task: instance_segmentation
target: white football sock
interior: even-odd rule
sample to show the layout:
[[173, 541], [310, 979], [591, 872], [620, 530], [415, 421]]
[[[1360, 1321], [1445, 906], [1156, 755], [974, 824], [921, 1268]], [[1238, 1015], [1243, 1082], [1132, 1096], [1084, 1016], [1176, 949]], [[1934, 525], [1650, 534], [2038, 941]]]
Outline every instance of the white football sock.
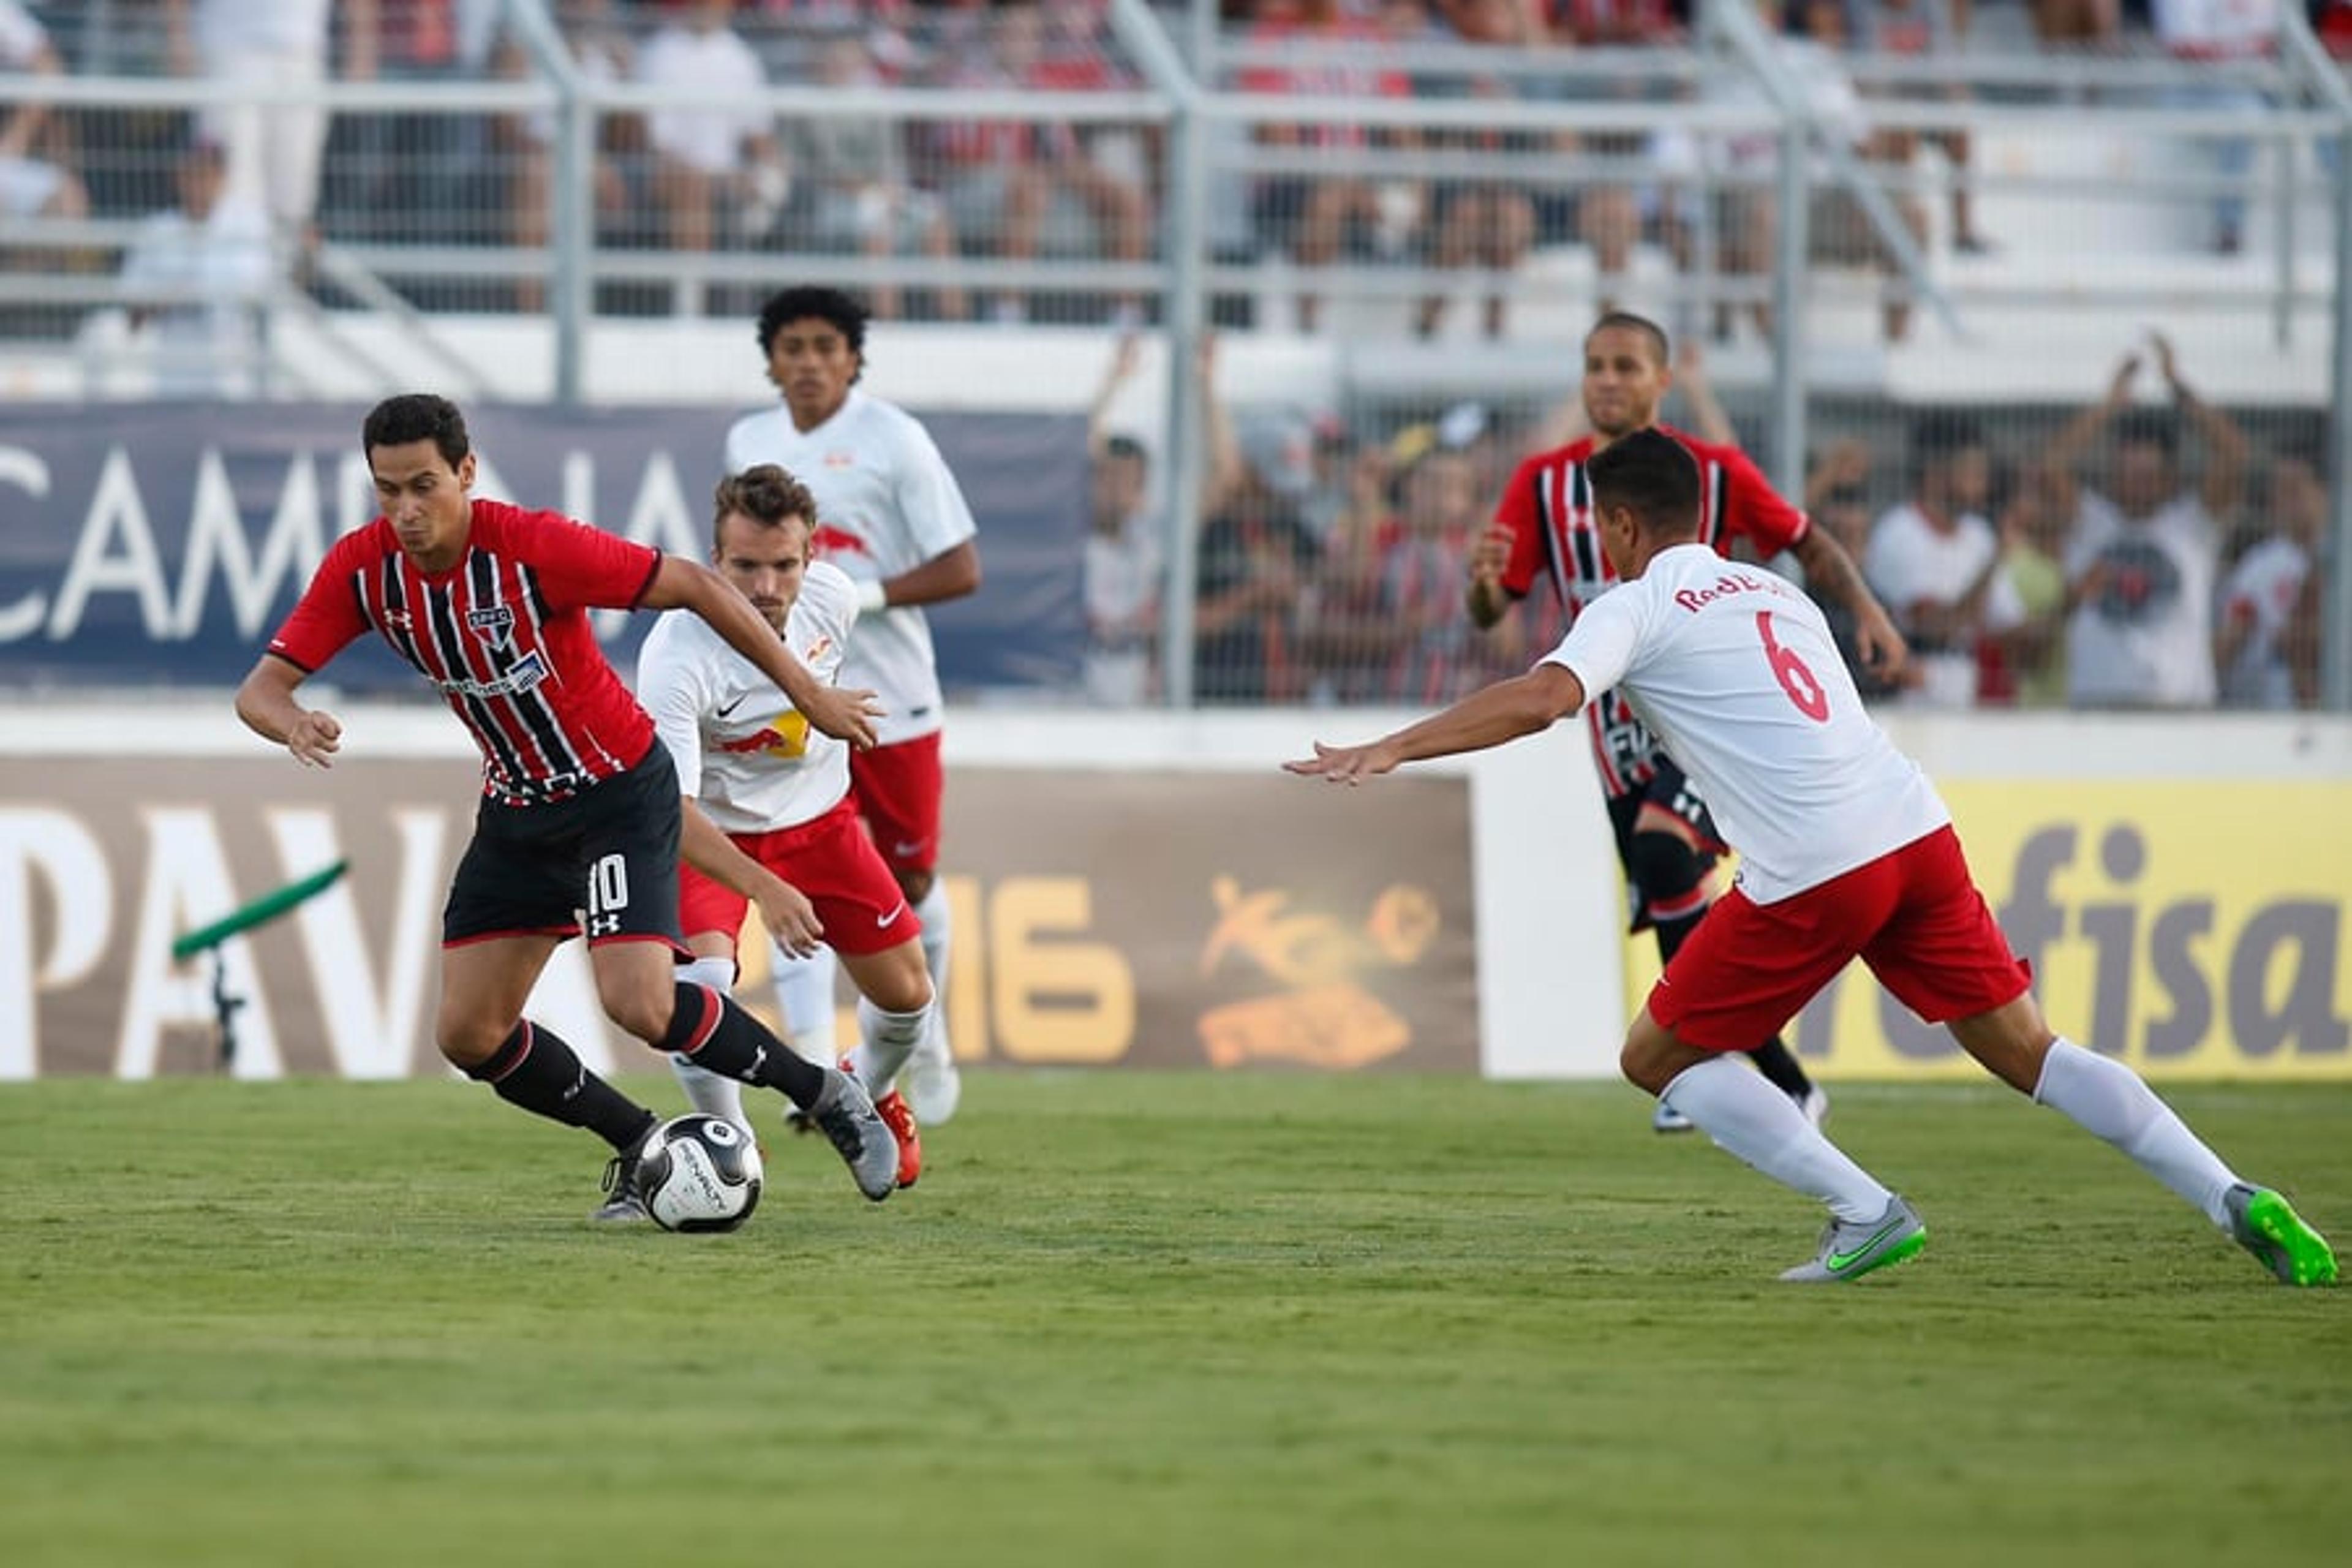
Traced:
[[918, 1048], [927, 1056], [944, 1060], [952, 1059], [947, 1035], [946, 1017], [951, 934], [950, 905], [943, 879], [935, 879], [926, 895], [914, 908], [922, 924], [920, 941], [934, 994], [931, 1026]]
[[2151, 1175], [2204, 1214], [2218, 1227], [2227, 1230], [2230, 1224], [2223, 1195], [2240, 1178], [2208, 1148], [2127, 1065], [2084, 1049], [2060, 1037], [2048, 1051], [2032, 1099], [2059, 1111], [2132, 1159]]
[[778, 949], [772, 951], [775, 990], [787, 1043], [801, 1056], [827, 1068], [836, 1065], [835, 1000], [837, 959], [830, 947], [822, 947], [809, 958], [796, 958]]
[[1724, 1055], [1699, 1063], [1676, 1075], [1659, 1098], [1707, 1133], [1717, 1145], [1773, 1180], [1824, 1202], [1839, 1218], [1860, 1225], [1884, 1215], [1893, 1194], [1833, 1145], [1789, 1098], [1737, 1057]]
[[[740, 1084], [737, 1080], [703, 1068], [680, 1052], [666, 1053], [674, 1074], [695, 1111], [723, 1118], [750, 1131], [750, 1124], [743, 1110]], [[723, 998], [730, 993], [736, 974], [736, 965], [730, 958], [705, 957], [676, 969], [677, 980], [707, 985]]]
[[877, 1100], [888, 1093], [901, 1068], [927, 1035], [933, 1009], [928, 1006], [909, 1013], [887, 1012], [861, 995], [857, 1006], [862, 1040], [853, 1056], [854, 1070]]

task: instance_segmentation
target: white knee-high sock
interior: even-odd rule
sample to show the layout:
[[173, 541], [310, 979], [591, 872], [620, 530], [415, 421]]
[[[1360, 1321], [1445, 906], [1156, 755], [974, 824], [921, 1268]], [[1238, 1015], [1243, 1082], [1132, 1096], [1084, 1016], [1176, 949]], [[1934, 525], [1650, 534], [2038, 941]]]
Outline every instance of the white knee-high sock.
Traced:
[[1684, 1070], [1667, 1085], [1660, 1099], [1710, 1135], [1717, 1144], [1773, 1180], [1824, 1202], [1840, 1219], [1864, 1224], [1884, 1214], [1893, 1194], [1831, 1142], [1792, 1101], [1743, 1061], [1728, 1056], [1710, 1058]]
[[943, 879], [936, 879], [926, 895], [914, 908], [922, 924], [920, 942], [935, 994], [929, 1029], [919, 1047], [923, 1053], [943, 1058], [951, 1058], [946, 1029], [946, 1018], [951, 938], [951, 918], [950, 901]]
[[2049, 1048], [2033, 1099], [2056, 1110], [2121, 1152], [2225, 1231], [2230, 1224], [2223, 1195], [2240, 1179], [2127, 1065], [2086, 1050], [2062, 1037]]
[[835, 990], [837, 961], [832, 948], [823, 947], [808, 958], [796, 958], [777, 949], [772, 952], [776, 996], [783, 1018], [786, 1041], [799, 1054], [827, 1068], [835, 1065]]
[[[749, 1131], [751, 1127], [742, 1107], [741, 1086], [737, 1080], [709, 1070], [678, 1053], [669, 1053], [668, 1059], [673, 1072], [695, 1110], [727, 1120]], [[732, 959], [707, 956], [677, 969], [678, 980], [708, 985], [723, 997], [731, 991], [737, 969]]]
[[933, 1009], [928, 1006], [908, 1013], [887, 1012], [861, 995], [857, 1006], [862, 1042], [853, 1056], [853, 1068], [877, 1100], [887, 1093], [902, 1068], [925, 1037], [930, 1025]]

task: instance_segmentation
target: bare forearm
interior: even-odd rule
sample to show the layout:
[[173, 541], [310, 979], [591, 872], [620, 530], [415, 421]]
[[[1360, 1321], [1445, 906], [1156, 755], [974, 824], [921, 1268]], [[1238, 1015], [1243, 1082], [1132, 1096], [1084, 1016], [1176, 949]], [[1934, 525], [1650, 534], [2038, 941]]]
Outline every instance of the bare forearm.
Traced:
[[755, 897], [762, 878], [773, 875], [745, 853], [704, 813], [694, 796], [683, 797], [680, 852], [685, 863], [733, 892], [747, 898]]
[[[1386, 738], [1381, 744], [1400, 763], [1437, 758], [1491, 748], [1546, 729], [1563, 713], [1581, 705], [1581, 688], [1571, 674], [1557, 666], [1548, 666], [1557, 676], [1546, 676], [1542, 671], [1497, 682]], [[1562, 677], [1573, 690], [1574, 705], [1562, 708], [1569, 694], [1554, 689]]]
[[977, 546], [968, 542], [883, 583], [888, 607], [904, 607], [939, 603], [967, 596], [978, 589], [982, 578]]
[[1474, 624], [1481, 629], [1490, 629], [1499, 623], [1508, 612], [1514, 601], [1509, 594], [1497, 584], [1474, 580], [1468, 590], [1465, 601], [1467, 612]]
[[1885, 613], [1852, 557], [1837, 542], [1818, 527], [1810, 531], [1794, 552], [1805, 574], [1807, 584], [1820, 595], [1845, 606], [1858, 616]]
[[284, 744], [307, 710], [293, 697], [293, 668], [269, 656], [248, 675], [236, 691], [235, 706], [239, 720], [257, 734], [275, 744]]

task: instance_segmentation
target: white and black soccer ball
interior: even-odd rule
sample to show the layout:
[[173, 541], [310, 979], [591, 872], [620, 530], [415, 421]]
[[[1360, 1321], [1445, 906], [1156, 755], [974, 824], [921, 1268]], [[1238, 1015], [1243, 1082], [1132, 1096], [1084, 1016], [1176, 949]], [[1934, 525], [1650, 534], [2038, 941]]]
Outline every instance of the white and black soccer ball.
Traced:
[[723, 1118], [695, 1112], [668, 1121], [649, 1134], [638, 1157], [637, 1176], [641, 1196], [650, 1216], [666, 1230], [686, 1232], [729, 1231], [741, 1226], [755, 1210], [762, 1185], [762, 1163], [757, 1144], [746, 1131]]

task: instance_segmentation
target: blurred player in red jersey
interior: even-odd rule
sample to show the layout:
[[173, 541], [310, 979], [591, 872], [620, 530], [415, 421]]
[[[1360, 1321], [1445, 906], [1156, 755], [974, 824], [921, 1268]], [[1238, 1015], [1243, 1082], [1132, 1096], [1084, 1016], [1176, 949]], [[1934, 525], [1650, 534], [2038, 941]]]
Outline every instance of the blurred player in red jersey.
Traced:
[[[1593, 456], [1633, 431], [1658, 427], [1690, 450], [1703, 475], [1702, 541], [1727, 555], [1735, 539], [1748, 540], [1759, 560], [1792, 550], [1815, 590], [1853, 610], [1859, 648], [1873, 665], [1891, 670], [1906, 657], [1903, 640], [1843, 548], [1774, 492], [1755, 466], [1734, 446], [1706, 442], [1658, 423], [1658, 408], [1672, 383], [1670, 350], [1664, 329], [1637, 314], [1612, 311], [1586, 337], [1581, 399], [1591, 434], [1525, 460], [1508, 481], [1492, 525], [1473, 553], [1467, 608], [1476, 625], [1492, 627], [1541, 580], [1549, 582], [1570, 620], [1618, 580], [1602, 548], [1585, 467]], [[1632, 930], [1652, 929], [1663, 961], [1670, 962], [1709, 909], [1716, 860], [1724, 847], [1706, 805], [1622, 696], [1610, 696], [1587, 710], [1587, 726], [1632, 900]], [[1827, 1100], [1776, 1034], [1754, 1049], [1756, 1065], [1817, 1122], [1826, 1115]], [[1687, 1131], [1689, 1122], [1662, 1102], [1653, 1124], [1660, 1131]]]
[[740, 595], [711, 568], [620, 539], [563, 516], [470, 497], [478, 468], [461, 412], [445, 398], [410, 394], [381, 402], [363, 421], [363, 447], [383, 513], [335, 543], [236, 697], [242, 721], [307, 765], [330, 766], [342, 738], [338, 720], [296, 700], [299, 685], [371, 629], [442, 694], [483, 753], [483, 790], [473, 837], [455, 874], [443, 916], [443, 978], [434, 1033], [444, 1058], [522, 1110], [594, 1132], [614, 1149], [600, 1221], [642, 1220], [634, 1157], [657, 1119], [586, 1068], [563, 1040], [521, 1016], [528, 995], [558, 943], [584, 931], [602, 1006], [616, 1025], [664, 1052], [683, 1053], [711, 1071], [781, 1091], [825, 1131], [868, 1198], [884, 1199], [898, 1185], [896, 1141], [853, 1076], [803, 1061], [718, 990], [677, 978], [681, 798], [675, 770], [648, 717], [607, 664], [588, 622], [592, 608], [688, 608], [774, 681], [814, 727], [858, 744], [872, 743], [872, 694], [822, 685]]
[[[1783, 1025], [1856, 957], [1921, 1018], [1948, 1025], [1957, 1044], [1993, 1075], [2116, 1147], [2291, 1286], [2328, 1285], [2337, 1275], [2332, 1250], [2278, 1192], [2244, 1182], [2126, 1066], [2055, 1036], [2035, 1003], [2029, 966], [2016, 957], [1973, 881], [1948, 809], [1929, 780], [1866, 713], [1818, 605], [1777, 574], [1722, 561], [1707, 534], [1699, 464], [1669, 432], [1635, 430], [1592, 457], [1586, 475], [1598, 541], [1621, 584], [1586, 607], [1559, 646], [1531, 669], [1368, 745], [1317, 749], [1288, 770], [1349, 784], [1410, 762], [1486, 749], [1542, 730], [1613, 690], [1625, 691], [1715, 804], [1743, 862], [1739, 881], [1667, 966], [1626, 1034], [1620, 1064], [1628, 1079], [1681, 1110], [1725, 1150], [1781, 1184], [1822, 1202], [1832, 1215], [1815, 1257], [1780, 1276], [1799, 1284], [1847, 1282], [1921, 1251], [1927, 1230], [1912, 1206], [1843, 1153], [1785, 1098], [1727, 1058]], [[2063, 1199], [2047, 1206], [2048, 1223], [2072, 1222]]]
[[[759, 343], [783, 405], [739, 419], [725, 437], [725, 468], [730, 475], [772, 462], [806, 484], [817, 505], [814, 554], [840, 568], [856, 584], [859, 632], [843, 668], [843, 679], [878, 692], [885, 708], [877, 746], [851, 756], [852, 791], [882, 853], [921, 924], [921, 940], [938, 1002], [926, 1037], [906, 1070], [906, 1092], [924, 1125], [945, 1122], [956, 1110], [961, 1086], [944, 1022], [950, 963], [950, 909], [937, 869], [944, 782], [940, 761], [943, 700], [924, 605], [969, 595], [982, 581], [975, 522], [955, 479], [925, 427], [904, 409], [859, 391], [868, 313], [859, 301], [836, 289], [796, 286], [772, 296], [759, 319]], [[778, 990], [793, 1045], [822, 1060], [833, 1060], [834, 954], [822, 949], [814, 958], [780, 957]]]

